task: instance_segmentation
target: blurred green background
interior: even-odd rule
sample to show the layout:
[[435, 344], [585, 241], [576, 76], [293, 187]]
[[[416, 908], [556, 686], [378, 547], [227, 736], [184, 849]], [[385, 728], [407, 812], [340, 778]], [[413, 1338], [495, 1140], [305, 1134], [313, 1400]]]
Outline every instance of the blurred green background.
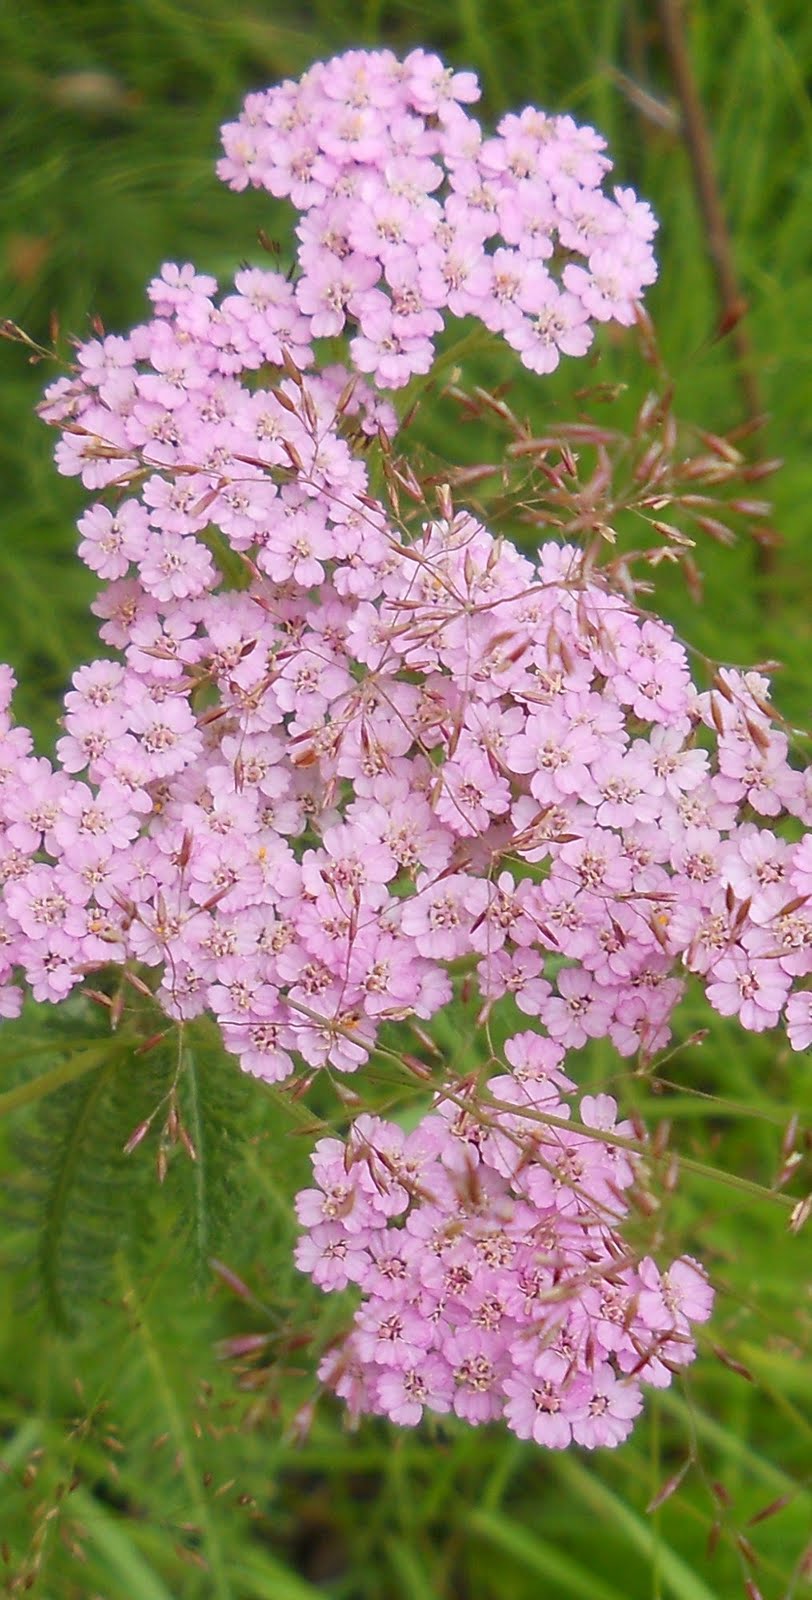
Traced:
[[[320, 1341], [336, 1312], [306, 1294], [290, 1265], [292, 1182], [305, 1176], [311, 1114], [223, 1072], [201, 1047], [188, 1108], [207, 1156], [203, 1173], [174, 1166], [159, 1192], [148, 1147], [122, 1162], [120, 1145], [159, 1095], [167, 1063], [109, 1048], [80, 999], [57, 1018], [31, 1011], [0, 1035], [6, 1095], [1, 1148], [10, 1187], [0, 1268], [12, 1291], [0, 1323], [0, 1586], [52, 1600], [317, 1600], [535, 1600], [542, 1584], [549, 1600], [799, 1599], [812, 1593], [808, 1242], [787, 1231], [788, 1205], [691, 1174], [661, 1216], [665, 1247], [702, 1253], [722, 1291], [712, 1330], [689, 1380], [652, 1402], [632, 1442], [614, 1455], [549, 1457], [494, 1430], [399, 1431], [368, 1423], [348, 1436], [337, 1409], [322, 1401], [310, 1432], [300, 1411], [313, 1395], [306, 1337], [317, 1318]], [[93, 317], [115, 332], [144, 316], [144, 284], [163, 259], [189, 259], [225, 278], [245, 259], [259, 260], [258, 227], [285, 241], [286, 213], [259, 195], [232, 196], [214, 177], [218, 124], [235, 115], [243, 95], [352, 44], [429, 45], [481, 74], [486, 119], [531, 102], [594, 122], [608, 138], [619, 178], [649, 198], [661, 221], [661, 278], [649, 298], [681, 415], [717, 432], [743, 419], [731, 339], [715, 339], [718, 303], [655, 5], [643, 0], [365, 0], [297, 6], [248, 0], [8, 0], [0, 10], [1, 312], [47, 343], [54, 316], [65, 335], [87, 336]], [[757, 580], [752, 545], [698, 549], [706, 601], [697, 608], [677, 582], [664, 586], [660, 603], [689, 640], [720, 661], [782, 660], [775, 699], [795, 723], [810, 723], [810, 241], [812, 12], [804, 0], [696, 0], [684, 8], [692, 59], [708, 116], [768, 423], [757, 449], [786, 463], [769, 485], [779, 542], [768, 582]], [[48, 749], [61, 694], [76, 662], [95, 653], [86, 610], [95, 585], [72, 555], [80, 493], [51, 467], [52, 438], [32, 409], [50, 372], [9, 343], [0, 347], [0, 654], [21, 677], [18, 712]], [[689, 1042], [663, 1071], [681, 1086], [612, 1078], [616, 1066], [593, 1051], [582, 1070], [655, 1121], [668, 1116], [683, 1154], [769, 1188], [781, 1164], [782, 1130], [810, 1101], [809, 1064], [775, 1039], [746, 1039], [716, 1018], [703, 1045]], [[605, 340], [594, 381], [622, 379], [638, 404], [647, 383], [631, 344]], [[94, 1068], [38, 1110], [24, 1108], [27, 1085], [95, 1050]], [[518, 408], [542, 417], [584, 379], [579, 369], [547, 388], [526, 377], [513, 392]], [[443, 454], [472, 460], [477, 438], [443, 419]], [[469, 1023], [445, 1019], [458, 1062], [478, 1047]], [[708, 1021], [692, 999], [682, 1009], [683, 1040]], [[231, 1343], [246, 1334], [268, 1339], [254, 1356]], [[210, 1269], [212, 1253], [239, 1279]], [[675, 1478], [674, 1494], [646, 1509]]]

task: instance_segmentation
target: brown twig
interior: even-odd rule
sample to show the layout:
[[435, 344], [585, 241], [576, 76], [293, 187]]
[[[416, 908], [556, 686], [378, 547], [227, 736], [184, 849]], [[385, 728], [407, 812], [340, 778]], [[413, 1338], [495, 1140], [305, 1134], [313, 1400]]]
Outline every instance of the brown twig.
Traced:
[[[726, 220], [715, 164], [711, 134], [696, 79], [686, 36], [683, 0], [659, 0], [661, 32], [681, 113], [682, 132], [692, 169], [697, 198], [705, 229], [708, 251], [713, 265], [720, 305], [718, 336], [730, 335], [736, 361], [738, 379], [747, 420], [754, 423], [765, 415], [761, 393], [755, 369], [752, 344], [745, 320], [748, 304], [739, 282], [731, 236]], [[756, 543], [755, 565], [758, 578], [763, 581], [771, 579], [774, 573], [774, 551], [765, 543]], [[761, 596], [769, 604], [769, 594]]]

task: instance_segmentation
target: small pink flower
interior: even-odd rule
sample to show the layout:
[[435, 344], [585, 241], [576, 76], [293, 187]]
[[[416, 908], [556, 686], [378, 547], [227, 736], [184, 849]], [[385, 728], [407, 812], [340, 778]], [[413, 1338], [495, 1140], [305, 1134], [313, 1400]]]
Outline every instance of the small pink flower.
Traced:
[[795, 1051], [807, 1050], [812, 1044], [812, 992], [805, 990], [791, 995], [786, 1005], [787, 1031], [791, 1046]]
[[632, 1378], [617, 1378], [610, 1365], [606, 1364], [596, 1369], [590, 1380], [595, 1385], [591, 1393], [585, 1394], [572, 1413], [572, 1434], [577, 1443], [589, 1449], [604, 1446], [615, 1447], [629, 1436], [634, 1419], [642, 1408], [642, 1396], [638, 1385]]
[[727, 1016], [738, 1014], [744, 1027], [757, 1032], [776, 1026], [790, 988], [790, 979], [776, 960], [751, 956], [741, 947], [734, 947], [713, 965], [709, 973], [711, 980], [706, 987], [707, 996], [714, 1009]]

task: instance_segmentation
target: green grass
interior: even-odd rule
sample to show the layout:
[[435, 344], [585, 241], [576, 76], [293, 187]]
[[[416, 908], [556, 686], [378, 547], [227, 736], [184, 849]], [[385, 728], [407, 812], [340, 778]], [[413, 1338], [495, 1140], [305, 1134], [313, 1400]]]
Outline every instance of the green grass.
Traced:
[[[88, 1137], [65, 1156], [57, 1126], [95, 1083], [99, 1028], [78, 1000], [61, 1023], [34, 1010], [0, 1033], [0, 1148], [9, 1186], [0, 1269], [12, 1289], [0, 1318], [0, 1528], [9, 1550], [0, 1591], [48, 1600], [316, 1600], [579, 1600], [735, 1600], [749, 1579], [766, 1600], [801, 1600], [812, 1591], [802, 1558], [811, 1530], [808, 1236], [792, 1234], [781, 1198], [725, 1185], [696, 1169], [713, 1166], [770, 1190], [789, 1116], [810, 1117], [810, 1065], [775, 1038], [747, 1038], [716, 1018], [704, 1044], [686, 1044], [661, 1071], [673, 1085], [623, 1077], [608, 1052], [583, 1059], [584, 1078], [609, 1085], [651, 1122], [672, 1120], [671, 1147], [686, 1159], [680, 1185], [655, 1221], [665, 1249], [691, 1249], [707, 1260], [721, 1296], [697, 1363], [683, 1384], [650, 1402], [632, 1441], [615, 1454], [550, 1457], [493, 1429], [398, 1431], [373, 1422], [348, 1435], [337, 1407], [321, 1401], [305, 1438], [298, 1410], [312, 1400], [310, 1329], [322, 1343], [341, 1314], [300, 1281], [290, 1264], [292, 1186], [304, 1176], [313, 1113], [251, 1085], [236, 1111], [214, 1067], [200, 1073], [195, 1115], [225, 1137], [235, 1117], [233, 1181], [216, 1172], [217, 1254], [252, 1292], [248, 1300], [209, 1274], [200, 1294], [193, 1260], [212, 1222], [208, 1172], [193, 1185], [175, 1165], [158, 1191], [149, 1139], [125, 1161], [120, 1152], [148, 1089], [142, 1061], [123, 1053], [85, 1104]], [[45, 340], [55, 313], [63, 338], [86, 335], [92, 316], [119, 330], [144, 315], [144, 283], [163, 259], [191, 259], [222, 276], [258, 254], [257, 227], [284, 237], [285, 213], [256, 195], [232, 196], [213, 177], [218, 122], [235, 113], [243, 94], [352, 43], [429, 44], [481, 72], [487, 116], [529, 103], [569, 109], [607, 134], [620, 177], [650, 199], [662, 221], [660, 280], [650, 299], [681, 415], [719, 432], [742, 417], [729, 339], [715, 340], [716, 294], [680, 137], [641, 116], [618, 82], [618, 70], [669, 105], [668, 73], [649, 0], [362, 0], [354, 7], [316, 0], [306, 8], [254, 0], [23, 0], [0, 10], [2, 213], [0, 220], [0, 311]], [[760, 449], [786, 463], [770, 486], [781, 541], [768, 594], [755, 580], [752, 546], [698, 550], [707, 599], [697, 608], [677, 580], [662, 584], [660, 603], [691, 643], [722, 661], [782, 660], [775, 698], [794, 723], [810, 723], [810, 286], [808, 252], [812, 118], [804, 87], [812, 60], [812, 11], [800, 0], [695, 0], [688, 8], [694, 62], [707, 108], [769, 421]], [[94, 584], [73, 559], [78, 493], [51, 466], [52, 439], [32, 413], [47, 372], [7, 345], [0, 375], [0, 654], [21, 676], [20, 712], [47, 750], [68, 675], [95, 647], [85, 612]], [[45, 1227], [49, 1273], [78, 1326], [66, 1335], [49, 1326], [33, 1293], [36, 1226]], [[535, 418], [569, 414], [580, 371], [547, 385], [518, 383], [514, 403]], [[627, 381], [630, 407], [646, 386], [628, 341], [606, 342], [595, 378]], [[455, 462], [485, 449], [447, 406], [442, 413], [443, 455]], [[47, 1232], [56, 1189], [73, 1183], [84, 1195], [65, 1240]], [[254, 1362], [224, 1359], [222, 1341], [248, 1333], [268, 1334], [266, 1353]], [[476, 1047], [470, 1024], [451, 1016], [436, 1037], [459, 1052]], [[692, 998], [680, 1015], [683, 1040], [708, 1021]], [[48, 1074], [59, 1092], [40, 1104], [35, 1080]], [[322, 1091], [314, 1109], [329, 1119], [337, 1108]], [[437, 429], [424, 424], [422, 449], [436, 450]], [[96, 1250], [112, 1215], [120, 1232]]]

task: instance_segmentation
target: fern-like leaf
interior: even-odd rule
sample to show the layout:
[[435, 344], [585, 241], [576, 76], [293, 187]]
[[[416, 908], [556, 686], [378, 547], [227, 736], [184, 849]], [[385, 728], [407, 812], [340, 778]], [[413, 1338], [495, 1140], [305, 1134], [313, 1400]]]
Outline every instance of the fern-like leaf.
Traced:
[[[240, 1204], [247, 1205], [241, 1157], [256, 1113], [261, 1112], [261, 1092], [225, 1054], [214, 1027], [204, 1023], [173, 1031], [154, 1048], [140, 1054], [136, 1036], [110, 1036], [94, 1044], [99, 1059], [30, 1110], [18, 1146], [19, 1163], [16, 1186], [22, 1197], [27, 1233], [34, 1236], [38, 1283], [52, 1320], [63, 1330], [74, 1328], [108, 1290], [117, 1250], [147, 1261], [152, 1247], [160, 1252], [172, 1238], [177, 1268], [199, 1291], [208, 1280], [208, 1260], [224, 1251]], [[70, 1052], [55, 1077], [70, 1076]], [[173, 1105], [175, 1120], [167, 1137], [167, 1113]], [[124, 1148], [136, 1131], [136, 1145], [128, 1155]]]
[[20, 1167], [16, 1184], [22, 1193], [27, 1225], [34, 1236], [38, 1285], [52, 1320], [63, 1330], [73, 1329], [109, 1286], [112, 1261], [122, 1243], [145, 1244], [154, 1168], [147, 1148], [142, 1148], [138, 1162], [123, 1156], [123, 1147], [133, 1126], [150, 1115], [166, 1091], [166, 1064], [137, 1057], [135, 1040], [111, 1038], [100, 1064], [44, 1101], [19, 1140]]
[[208, 1264], [211, 1256], [223, 1253], [230, 1238], [241, 1206], [246, 1204], [244, 1153], [256, 1117], [262, 1113], [261, 1091], [224, 1052], [216, 1028], [203, 1020], [185, 1029], [178, 1087], [179, 1110], [189, 1137], [189, 1151], [179, 1148], [170, 1171], [172, 1188], [188, 1232], [187, 1259], [199, 1288], [209, 1279]]

